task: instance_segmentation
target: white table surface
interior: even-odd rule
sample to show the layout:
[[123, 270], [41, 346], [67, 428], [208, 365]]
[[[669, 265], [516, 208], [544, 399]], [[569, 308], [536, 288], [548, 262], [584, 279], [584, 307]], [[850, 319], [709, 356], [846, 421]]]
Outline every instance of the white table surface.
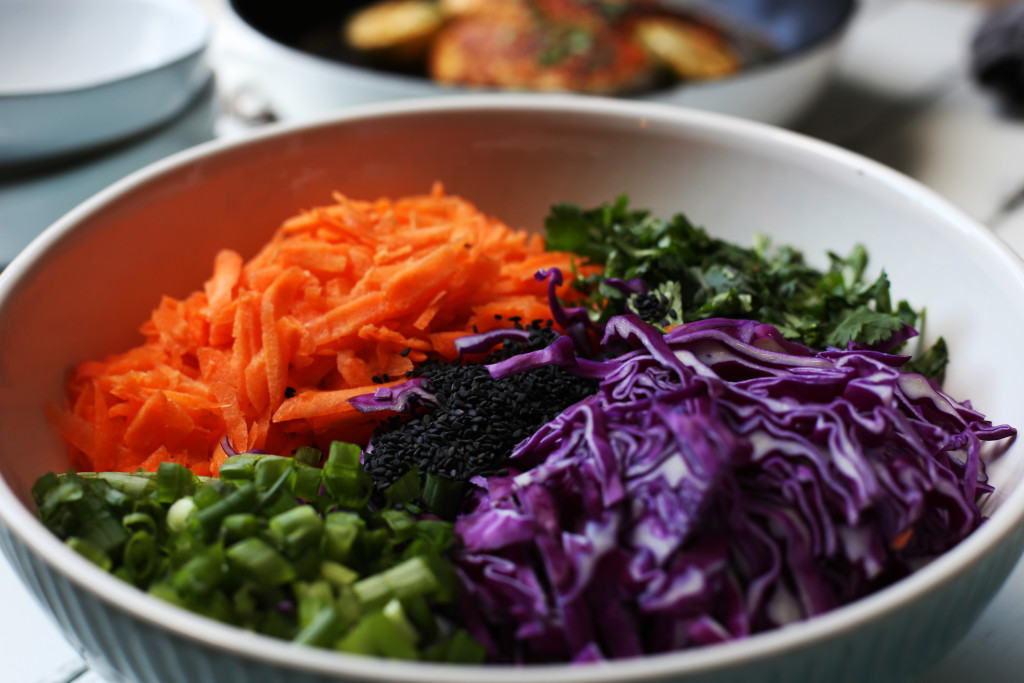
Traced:
[[[971, 81], [968, 72], [969, 41], [986, 10], [982, 4], [965, 0], [862, 0], [861, 10], [843, 44], [837, 70], [823, 97], [794, 128], [881, 161], [939, 192], [1024, 254], [1024, 118], [1013, 119], [1002, 114], [994, 99]], [[223, 0], [181, 0], [201, 3], [211, 14], [216, 25], [210, 55], [216, 82], [177, 120], [155, 132], [114, 148], [97, 157], [30, 174], [0, 174], [0, 264], [7, 262], [42, 229], [83, 199], [135, 169], [175, 151], [212, 138], [244, 134], [244, 130], [222, 115], [221, 101], [245, 83], [261, 88], [261, 58], [220, 23]], [[5, 557], [0, 557], [0, 678], [15, 683], [104, 683], [68, 644], [19, 581]], [[1024, 651], [1020, 638], [1024, 621], [1024, 566], [1022, 562], [964, 640], [917, 683], [1012, 682], [1024, 680]]]

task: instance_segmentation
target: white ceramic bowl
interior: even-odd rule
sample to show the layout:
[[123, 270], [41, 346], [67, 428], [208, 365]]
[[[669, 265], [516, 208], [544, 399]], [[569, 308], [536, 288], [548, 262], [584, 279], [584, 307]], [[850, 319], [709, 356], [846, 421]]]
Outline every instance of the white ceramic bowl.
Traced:
[[898, 680], [935, 662], [963, 635], [1007, 576], [1024, 546], [1024, 447], [1019, 441], [988, 469], [997, 492], [984, 504], [991, 519], [960, 545], [905, 580], [831, 614], [738, 642], [673, 654], [587, 667], [544, 666], [530, 669], [435, 666], [388, 662], [299, 647], [207, 620], [146, 595], [96, 568], [49, 533], [35, 518], [29, 488], [41, 473], [66, 468], [65, 451], [43, 417], [42, 403], [61, 397], [64, 371], [75, 362], [139, 343], [137, 327], [163, 294], [184, 297], [208, 276], [215, 251], [229, 245], [250, 256], [282, 220], [302, 208], [330, 201], [332, 191], [368, 198], [425, 192], [435, 180], [513, 225], [537, 227], [552, 203], [563, 200], [593, 206], [626, 191], [635, 205], [666, 215], [679, 210], [717, 235], [750, 244], [756, 231], [801, 247], [823, 265], [826, 248], [844, 253], [856, 243], [866, 244], [876, 271], [884, 264], [897, 296], [927, 306], [929, 334], [946, 336], [953, 354], [946, 388], [955, 396], [969, 399], [996, 422], [1024, 425], [1020, 339], [1024, 338], [1024, 266], [1005, 244], [929, 190], [873, 162], [810, 139], [759, 124], [667, 106], [573, 97], [469, 96], [352, 109], [336, 119], [269, 129], [245, 141], [209, 144], [178, 154], [116, 184], [75, 209], [35, 240], [0, 276], [0, 544], [30, 589], [100, 672], [115, 681], [446, 682], [608, 683], [629, 681], [850, 682]]
[[[344, 14], [373, 0], [334, 3], [300, 0], [283, 3], [272, 0], [230, 0], [220, 29], [225, 49], [245, 54], [253, 66], [251, 75], [281, 119], [293, 120], [322, 115], [344, 106], [406, 98], [466, 94], [466, 88], [444, 87], [423, 78], [397, 74], [340, 61], [328, 45], [336, 36]], [[812, 104], [828, 82], [842, 40], [855, 12], [857, 0], [664, 0], [667, 5], [691, 6], [730, 25], [738, 25], [766, 38], [780, 51], [777, 57], [727, 78], [697, 83], [687, 83], [640, 94], [634, 98], [703, 109], [781, 125], [793, 123]]]
[[2, 0], [0, 8], [0, 167], [36, 161], [91, 148], [135, 134], [164, 122], [182, 110], [211, 76], [204, 57], [210, 30], [208, 19], [196, 3], [176, 0]]

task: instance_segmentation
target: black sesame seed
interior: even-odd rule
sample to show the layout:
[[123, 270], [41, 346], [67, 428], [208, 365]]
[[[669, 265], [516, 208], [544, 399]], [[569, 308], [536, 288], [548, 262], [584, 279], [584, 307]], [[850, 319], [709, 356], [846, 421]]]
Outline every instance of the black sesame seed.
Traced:
[[[597, 388], [597, 381], [575, 377], [554, 366], [545, 366], [497, 380], [491, 378], [484, 365], [429, 360], [414, 366], [413, 375], [423, 377], [425, 387], [434, 394], [434, 403], [422, 404], [418, 411], [405, 419], [393, 418], [377, 429], [372, 440], [373, 448], [366, 456], [365, 469], [379, 485], [387, 487], [416, 464], [423, 473], [433, 473], [460, 481], [501, 471], [515, 445], [569, 406], [594, 393]], [[486, 358], [484, 363], [493, 363], [526, 352], [546, 348], [558, 335], [548, 326], [542, 328], [539, 320], [531, 322], [529, 337], [524, 341], [509, 340]]]

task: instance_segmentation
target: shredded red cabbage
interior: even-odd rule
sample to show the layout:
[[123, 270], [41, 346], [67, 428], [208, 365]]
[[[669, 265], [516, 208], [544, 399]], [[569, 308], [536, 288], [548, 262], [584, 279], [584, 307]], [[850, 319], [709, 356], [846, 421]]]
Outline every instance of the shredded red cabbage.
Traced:
[[602, 381], [597, 394], [569, 408], [514, 449], [512, 476], [477, 480], [482, 487], [456, 528], [465, 544], [456, 561], [465, 585], [464, 621], [497, 662], [589, 661], [636, 656], [734, 639], [819, 614], [892, 583], [960, 541], [983, 521], [977, 500], [988, 491], [982, 458], [982, 443], [1013, 438], [1014, 428], [993, 425], [967, 403], [957, 402], [923, 377], [900, 371], [907, 357], [854, 349], [815, 352], [785, 340], [774, 327], [747, 321], [707, 320], [681, 326], [664, 335], [634, 316], [618, 316], [607, 324], [603, 347], [633, 349], [606, 362], [576, 358], [569, 340], [489, 367], [495, 377], [549, 364]]
[[365, 394], [349, 399], [349, 403], [357, 410], [363, 413], [383, 411], [392, 411], [398, 413], [410, 411], [417, 400], [429, 403], [434, 402], [434, 393], [424, 386], [428, 380], [418, 377], [407, 380], [399, 385], [378, 387], [372, 394]]

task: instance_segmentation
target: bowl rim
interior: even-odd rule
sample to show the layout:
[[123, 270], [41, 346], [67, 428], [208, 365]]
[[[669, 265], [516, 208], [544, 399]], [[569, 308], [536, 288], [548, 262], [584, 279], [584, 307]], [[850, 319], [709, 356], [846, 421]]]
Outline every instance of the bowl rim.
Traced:
[[[212, 34], [212, 25], [209, 17], [198, 2], [178, 2], [171, 0], [127, 0], [127, 4], [143, 6], [148, 6], [148, 11], [162, 24], [170, 15], [184, 17], [191, 27], [184, 41], [179, 39], [174, 49], [161, 56], [157, 62], [132, 66], [101, 77], [76, 79], [78, 83], [53, 86], [4, 87], [0, 83], [0, 105], [36, 98], [64, 97], [69, 95], [84, 94], [126, 82], [142, 79], [151, 74], [167, 71], [196, 58], [207, 50]], [[67, 0], [4, 0], [33, 7], [48, 4], [57, 12]], [[106, 11], [117, 9], [108, 6], [110, 0], [91, 0], [96, 4], [103, 5]]]
[[[597, 666], [537, 665], [526, 668], [506, 665], [458, 665], [397, 662], [304, 647], [223, 624], [154, 598], [96, 567], [49, 532], [0, 475], [0, 523], [53, 570], [101, 601], [173, 636], [254, 662], [330, 677], [344, 674], [368, 681], [396, 682], [414, 680], [430, 683], [468, 683], [484, 676], [495, 683], [519, 683], [525, 671], [538, 683], [596, 683], [701, 674], [808, 647], [818, 641], [835, 638], [903, 608], [956, 579], [959, 573], [982, 562], [1024, 519], [1024, 484], [1009, 493], [987, 522], [952, 549], [904, 579], [873, 594], [819, 616], [744, 639], [701, 648], [602, 663]], [[215, 140], [181, 151], [128, 175], [71, 210], [34, 239], [0, 274], [0, 311], [23, 280], [40, 267], [48, 252], [79, 224], [140, 186], [211, 156], [325, 128], [356, 125], [363, 121], [439, 114], [454, 116], [500, 111], [527, 114], [561, 114], [676, 126], [817, 159], [878, 182], [971, 236], [996, 267], [1009, 270], [1024, 290], [1024, 260], [996, 235], [934, 191], [887, 166], [831, 144], [773, 126], [716, 113], [657, 103], [571, 95], [477, 95], [442, 97], [360, 105], [305, 121], [273, 124], [245, 138]]]
[[[473, 87], [438, 83], [427, 77], [399, 73], [329, 58], [299, 48], [271, 36], [251, 23], [236, 7], [236, 0], [224, 0], [224, 11], [230, 20], [268, 47], [282, 54], [321, 68], [327, 68], [351, 78], [360, 83], [404, 91], [428, 97], [441, 93], [470, 94], [485, 94], [511, 92], [525, 94], [530, 91], [505, 91], [497, 88]], [[832, 26], [802, 43], [799, 47], [755, 64], [723, 78], [677, 83], [651, 90], [623, 95], [625, 99], [663, 98], [681, 92], [713, 90], [725, 84], [737, 83], [784, 66], [803, 61], [831, 44], [838, 42], [849, 28], [858, 12], [863, 0], [839, 0], [846, 5]], [[597, 97], [608, 97], [603, 95], [591, 95]]]

